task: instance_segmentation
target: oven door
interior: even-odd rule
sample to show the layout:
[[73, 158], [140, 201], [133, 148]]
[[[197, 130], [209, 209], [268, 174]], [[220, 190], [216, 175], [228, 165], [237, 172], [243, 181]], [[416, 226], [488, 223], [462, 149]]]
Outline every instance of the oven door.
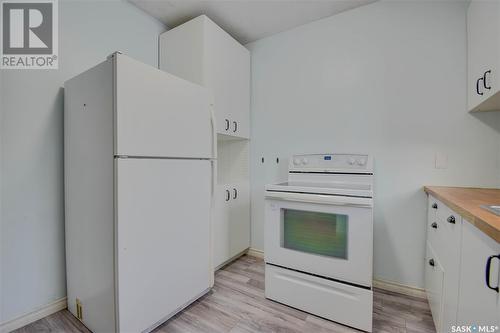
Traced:
[[313, 194], [267, 191], [265, 203], [265, 259], [266, 263], [280, 266], [337, 280], [367, 287], [372, 287], [373, 220], [373, 204], [371, 198], [360, 198]]

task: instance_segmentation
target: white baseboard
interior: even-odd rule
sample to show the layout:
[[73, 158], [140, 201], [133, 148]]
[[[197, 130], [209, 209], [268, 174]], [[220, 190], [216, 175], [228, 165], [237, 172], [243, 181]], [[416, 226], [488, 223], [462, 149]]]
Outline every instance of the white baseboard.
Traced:
[[264, 251], [257, 249], [253, 248], [249, 248], [246, 253], [247, 255], [262, 259], [264, 258]]
[[222, 268], [232, 263], [238, 259], [242, 256], [246, 254], [248, 250], [245, 250], [232, 257], [226, 261], [219, 265], [214, 269], [214, 272], [221, 269]]
[[27, 325], [40, 319], [67, 308], [67, 298], [65, 297], [60, 299], [43, 306], [33, 311], [26, 314], [0, 324], [0, 333], [7, 333]]
[[420, 288], [404, 285], [398, 283], [387, 281], [377, 279], [373, 279], [373, 287], [384, 290], [415, 297], [425, 299], [427, 298], [425, 290]]
[[[373, 287], [384, 290], [398, 293], [419, 298], [426, 299], [426, 294], [424, 289], [408, 286], [393, 282], [377, 279], [373, 279]], [[252, 248], [248, 248], [247, 255], [259, 258], [264, 258], [264, 251], [258, 249]]]

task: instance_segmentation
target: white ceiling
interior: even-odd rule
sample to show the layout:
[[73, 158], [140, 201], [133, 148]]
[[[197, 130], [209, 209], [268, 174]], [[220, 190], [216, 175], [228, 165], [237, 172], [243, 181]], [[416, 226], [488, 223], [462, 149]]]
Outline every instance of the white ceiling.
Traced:
[[218, 0], [206, 0], [202, 1], [194, 0], [129, 0], [137, 6], [166, 24], [170, 29], [204, 13], [241, 43], [245, 44], [300, 25], [339, 13], [357, 7], [376, 1], [376, 0], [258, 0], [228, 0], [224, 1]]

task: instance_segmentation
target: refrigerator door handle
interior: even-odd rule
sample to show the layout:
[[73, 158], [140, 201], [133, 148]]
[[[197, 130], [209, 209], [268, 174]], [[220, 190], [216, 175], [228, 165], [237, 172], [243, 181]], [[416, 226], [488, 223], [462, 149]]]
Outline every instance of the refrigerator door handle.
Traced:
[[217, 157], [217, 137], [216, 124], [216, 120], [214, 110], [214, 105], [212, 104], [210, 104], [211, 119], [212, 131], [212, 158], [216, 159]]
[[214, 287], [214, 274], [212, 269], [213, 267], [213, 230], [215, 203], [215, 189], [217, 181], [217, 133], [216, 120], [214, 110], [214, 104], [210, 102], [210, 112], [212, 131], [212, 152], [211, 169], [212, 173], [211, 182], [211, 200], [210, 213], [209, 242], [210, 246], [209, 253], [209, 283], [210, 287]]
[[[215, 204], [215, 190], [217, 175], [217, 161], [213, 159], [210, 161], [211, 165], [211, 170], [212, 174], [211, 179], [211, 191], [210, 210], [210, 214], [209, 238], [210, 238], [209, 242], [210, 246], [209, 251], [209, 268], [213, 268], [213, 244], [212, 246], [213, 238], [213, 227], [215, 216], [214, 218]], [[214, 283], [214, 277], [213, 270], [211, 269], [209, 271], [209, 275], [210, 287], [213, 287]]]
[[211, 160], [211, 194], [213, 199], [215, 195], [216, 180], [217, 178], [217, 167], [216, 160]]

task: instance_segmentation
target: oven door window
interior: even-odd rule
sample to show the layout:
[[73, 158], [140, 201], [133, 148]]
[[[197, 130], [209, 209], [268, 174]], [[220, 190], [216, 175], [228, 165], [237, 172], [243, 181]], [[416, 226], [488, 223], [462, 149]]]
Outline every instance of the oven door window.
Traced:
[[348, 215], [286, 209], [282, 209], [282, 247], [293, 250], [308, 253], [344, 259], [347, 259], [348, 227]]

